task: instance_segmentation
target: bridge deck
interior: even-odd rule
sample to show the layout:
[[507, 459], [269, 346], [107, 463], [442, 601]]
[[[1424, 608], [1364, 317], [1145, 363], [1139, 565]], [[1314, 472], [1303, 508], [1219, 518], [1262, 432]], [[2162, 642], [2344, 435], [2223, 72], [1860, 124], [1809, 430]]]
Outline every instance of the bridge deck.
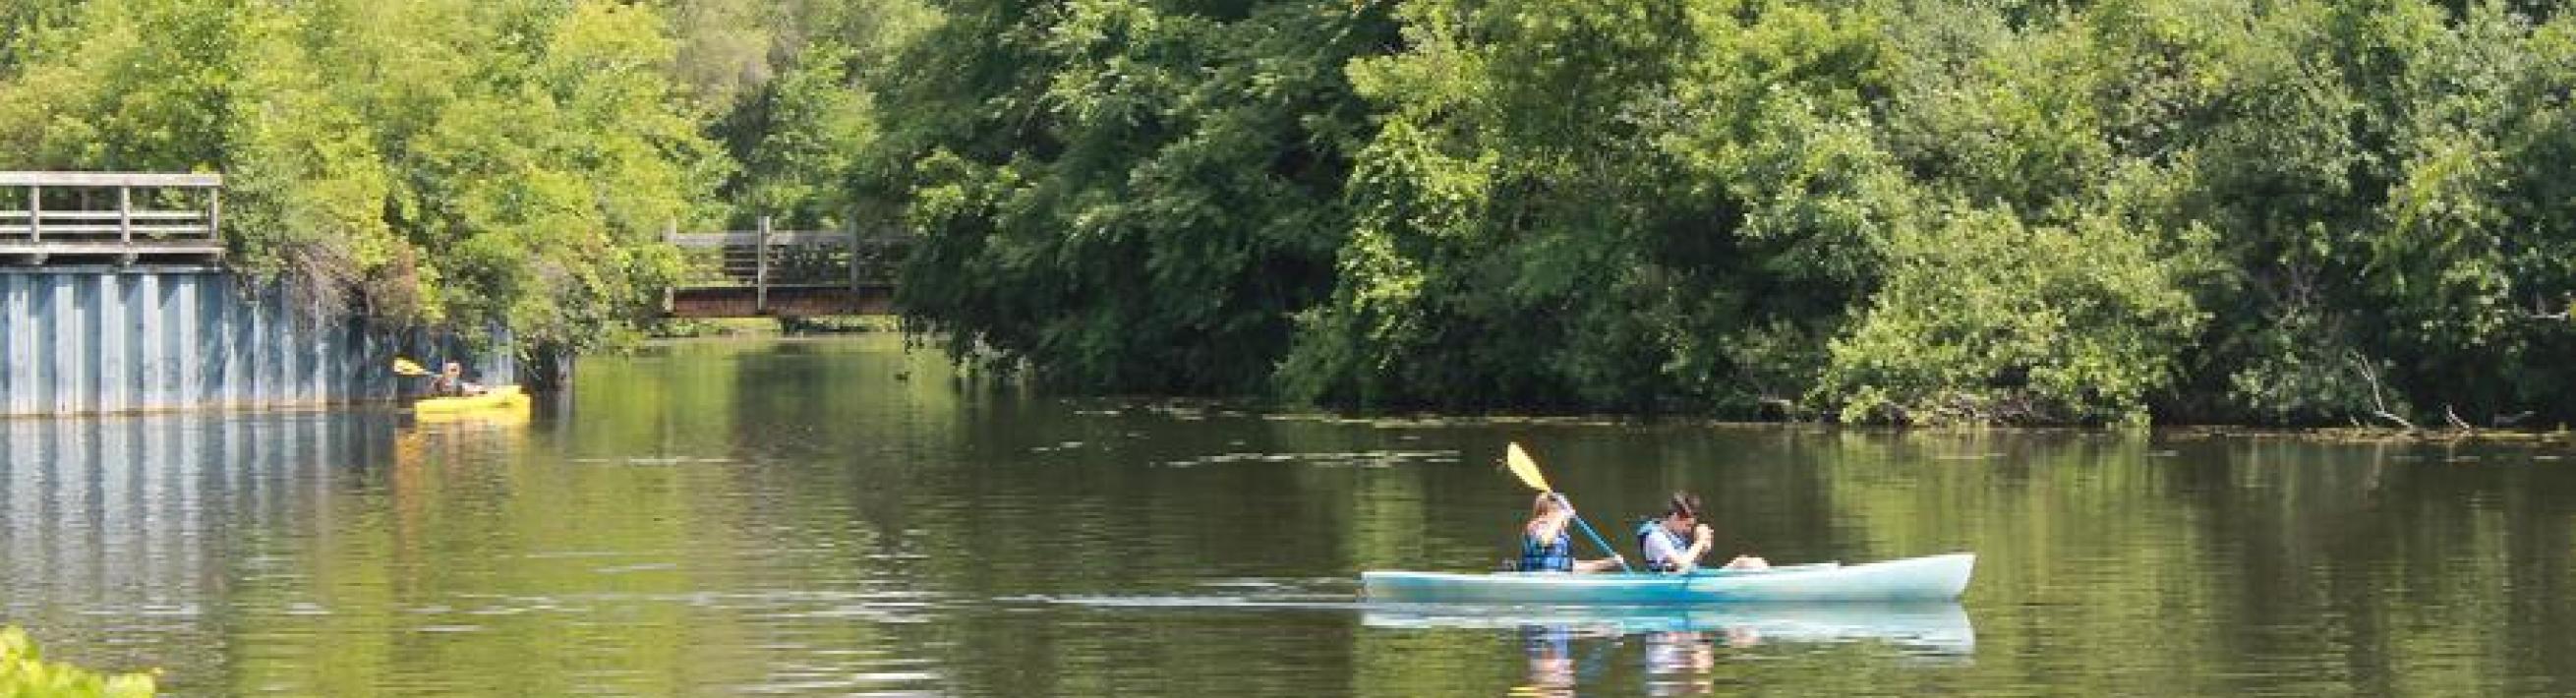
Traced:
[[759, 230], [685, 234], [666, 232], [665, 239], [691, 261], [692, 280], [667, 290], [663, 310], [668, 317], [697, 318], [885, 314], [893, 312], [894, 275], [909, 239], [893, 234], [865, 235], [848, 231], [777, 231], [763, 218]]
[[769, 288], [764, 301], [758, 289], [746, 287], [671, 288], [664, 307], [665, 316], [680, 318], [717, 318], [771, 316], [795, 317], [890, 314], [894, 312], [892, 285], [869, 285], [854, 289], [843, 286], [774, 286]]

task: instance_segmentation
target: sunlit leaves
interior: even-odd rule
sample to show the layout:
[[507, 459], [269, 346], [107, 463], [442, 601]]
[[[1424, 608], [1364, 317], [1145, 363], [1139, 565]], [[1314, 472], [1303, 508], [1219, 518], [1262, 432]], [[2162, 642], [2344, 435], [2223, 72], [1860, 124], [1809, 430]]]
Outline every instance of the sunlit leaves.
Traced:
[[156, 681], [153, 673], [102, 674], [71, 664], [45, 661], [38, 646], [24, 631], [15, 626], [0, 627], [0, 696], [36, 698], [148, 698], [156, 693]]
[[236, 265], [259, 275], [286, 277], [315, 312], [356, 312], [396, 324], [509, 325], [537, 345], [585, 347], [647, 300], [674, 264], [653, 234], [670, 221], [695, 217], [725, 167], [666, 78], [674, 50], [662, 17], [652, 10], [610, 3], [319, 0], [289, 5], [118, 0], [87, 4], [76, 21], [48, 32], [23, 75], [0, 84], [0, 101], [19, 124], [0, 146], [26, 168], [224, 171], [230, 186], [227, 226]]

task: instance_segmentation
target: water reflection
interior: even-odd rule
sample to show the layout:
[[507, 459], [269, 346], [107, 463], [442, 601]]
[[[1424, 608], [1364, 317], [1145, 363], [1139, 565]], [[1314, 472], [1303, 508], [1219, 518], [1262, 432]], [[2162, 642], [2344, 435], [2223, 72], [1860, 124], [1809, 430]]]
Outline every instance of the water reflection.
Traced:
[[[1702, 644], [1721, 643], [1731, 648], [1748, 648], [1766, 644], [1880, 642], [1899, 647], [1914, 656], [1973, 656], [1976, 646], [1975, 631], [1964, 608], [1956, 603], [1920, 604], [1755, 604], [1659, 607], [1647, 606], [1489, 606], [1462, 604], [1371, 605], [1361, 615], [1365, 627], [1393, 629], [1472, 629], [1509, 630], [1533, 627], [1561, 627], [1600, 636], [1638, 636], [1657, 641], [1699, 638]], [[1687, 664], [1696, 657], [1671, 652], [1676, 663]]]
[[41, 630], [49, 642], [92, 649], [83, 655], [107, 664], [164, 666], [182, 686], [219, 661], [214, 653], [239, 630], [240, 614], [224, 597], [239, 585], [298, 578], [304, 573], [266, 547], [266, 532], [329, 514], [326, 495], [354, 486], [347, 469], [386, 462], [394, 440], [396, 415], [381, 410], [343, 413], [175, 414], [116, 418], [0, 421], [0, 564], [0, 617]]
[[[1644, 634], [1645, 686], [1650, 696], [1672, 696], [1706, 694], [1711, 690], [1710, 674], [1716, 663], [1716, 653], [1710, 642], [1708, 633], [1696, 631], [1664, 631]], [[1730, 629], [1721, 634], [1731, 639], [1730, 646], [1737, 648], [1749, 647], [1759, 641], [1753, 632]]]
[[[1839, 646], [1877, 646], [1879, 654], [1900, 661], [1964, 666], [1974, 656], [1975, 634], [1965, 609], [1956, 603], [1933, 604], [1847, 604], [1672, 607], [1591, 606], [1487, 606], [1452, 604], [1364, 604], [1362, 625], [1380, 631], [1427, 631], [1437, 633], [1504, 631], [1519, 639], [1527, 672], [1505, 692], [1513, 696], [1571, 696], [1607, 685], [1624, 685], [1651, 697], [1712, 694], [1721, 658], [1754, 650], [1827, 649]], [[1623, 657], [1634, 664], [1634, 672], [1609, 666]]]
[[[110, 667], [158, 666], [175, 694], [188, 695], [1326, 695], [1384, 696], [1638, 693], [2283, 695], [2492, 693], [2575, 694], [2576, 619], [2576, 454], [2557, 442], [2354, 445], [2204, 434], [1960, 433], [1457, 420], [1343, 420], [1128, 399], [1061, 399], [966, 386], [932, 354], [863, 342], [692, 344], [584, 363], [576, 391], [523, 423], [415, 424], [385, 410], [0, 422], [0, 621], [29, 625], [59, 657]], [[1787, 559], [1879, 560], [1957, 549], [1982, 555], [1964, 608], [1406, 608], [1355, 604], [1357, 574], [1368, 569], [1484, 570], [1508, 551], [1526, 491], [1491, 462], [1510, 439], [1532, 446], [1598, 523], [1649, 513], [1674, 489], [1701, 491], [1723, 518], [1720, 546]]]
[[1550, 697], [1572, 696], [1578, 681], [1572, 651], [1571, 627], [1563, 624], [1533, 624], [1518, 627], [1519, 635], [1528, 658], [1528, 676], [1526, 681], [1513, 687], [1508, 693], [1513, 696]]

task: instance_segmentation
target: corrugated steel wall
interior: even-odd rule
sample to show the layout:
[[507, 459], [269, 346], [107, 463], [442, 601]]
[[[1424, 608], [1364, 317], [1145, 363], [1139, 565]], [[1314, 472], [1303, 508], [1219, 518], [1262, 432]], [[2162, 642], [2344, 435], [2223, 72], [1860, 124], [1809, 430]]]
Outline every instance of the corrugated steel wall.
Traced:
[[[0, 270], [0, 349], [6, 353], [0, 369], [0, 416], [70, 415], [209, 408], [261, 409], [389, 399], [418, 389], [399, 381], [388, 369], [394, 346], [452, 348], [455, 342], [434, 342], [415, 336], [406, 341], [367, 330], [354, 321], [300, 321], [289, 312], [283, 292], [247, 288], [239, 276], [220, 270], [196, 268], [41, 267]], [[517, 382], [505, 332], [496, 334], [492, 359], [480, 362], [479, 381], [496, 384]], [[406, 352], [428, 365], [454, 351]]]

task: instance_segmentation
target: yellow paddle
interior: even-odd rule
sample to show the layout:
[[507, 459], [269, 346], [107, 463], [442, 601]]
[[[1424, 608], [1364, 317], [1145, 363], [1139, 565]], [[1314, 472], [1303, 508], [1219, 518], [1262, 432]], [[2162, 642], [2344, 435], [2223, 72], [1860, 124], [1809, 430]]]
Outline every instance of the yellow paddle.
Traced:
[[392, 362], [392, 370], [399, 375], [408, 376], [425, 376], [432, 374], [418, 364], [402, 357], [393, 357]]
[[[1558, 492], [1547, 483], [1536, 462], [1517, 442], [1509, 442], [1507, 446], [1506, 459], [1507, 468], [1526, 485], [1540, 492], [1552, 496], [1570, 512], [1575, 512], [1574, 507], [1564, 495]], [[1572, 517], [1577, 526], [1599, 547], [1619, 562], [1622, 571], [1634, 572], [1625, 561], [1577, 512]]]

